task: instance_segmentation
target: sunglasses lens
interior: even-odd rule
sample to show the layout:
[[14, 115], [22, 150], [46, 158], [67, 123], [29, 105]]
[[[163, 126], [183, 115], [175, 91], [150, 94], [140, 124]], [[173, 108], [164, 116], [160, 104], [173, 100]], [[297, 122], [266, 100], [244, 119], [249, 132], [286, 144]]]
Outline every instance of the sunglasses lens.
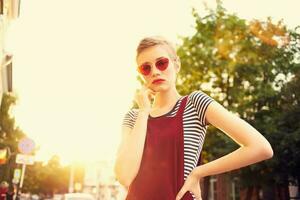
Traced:
[[169, 63], [169, 59], [167, 58], [163, 58], [161, 59], [156, 62], [156, 66], [159, 70], [163, 71], [167, 68]]
[[[163, 71], [167, 68], [169, 63], [169, 59], [167, 58], [163, 58], [159, 60], [155, 63], [156, 68], [161, 71]], [[147, 63], [145, 63], [138, 67], [138, 71], [143, 75], [146, 76], [150, 74], [151, 72], [151, 65]]]
[[144, 75], [149, 75], [151, 71], [151, 66], [148, 64], [144, 64], [139, 67], [139, 72]]

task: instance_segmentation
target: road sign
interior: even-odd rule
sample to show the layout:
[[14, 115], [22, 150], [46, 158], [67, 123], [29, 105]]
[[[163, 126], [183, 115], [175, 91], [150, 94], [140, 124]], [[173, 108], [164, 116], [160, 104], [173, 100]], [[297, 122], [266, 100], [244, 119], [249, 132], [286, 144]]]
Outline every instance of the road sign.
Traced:
[[34, 164], [34, 156], [25, 154], [17, 154], [16, 159], [16, 163], [21, 164], [30, 165]]
[[15, 169], [14, 172], [14, 176], [12, 181], [14, 184], [18, 184], [20, 180], [21, 174], [21, 169]]
[[19, 169], [15, 169], [14, 172], [14, 179], [20, 179], [21, 175], [21, 170]]
[[19, 141], [18, 146], [19, 151], [24, 154], [28, 154], [32, 153], [33, 149], [34, 151], [35, 145], [34, 141], [26, 137], [24, 138], [23, 138]]

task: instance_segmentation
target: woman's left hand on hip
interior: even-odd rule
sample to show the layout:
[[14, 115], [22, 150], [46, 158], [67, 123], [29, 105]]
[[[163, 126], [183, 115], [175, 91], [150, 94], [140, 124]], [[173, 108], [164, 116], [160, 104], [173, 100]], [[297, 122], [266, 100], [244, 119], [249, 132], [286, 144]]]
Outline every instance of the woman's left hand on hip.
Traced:
[[184, 184], [180, 190], [176, 197], [176, 200], [180, 200], [185, 194], [186, 192], [190, 191], [194, 196], [196, 200], [202, 200], [201, 195], [200, 182], [200, 178], [196, 176], [196, 174], [192, 171], [188, 177], [186, 179]]

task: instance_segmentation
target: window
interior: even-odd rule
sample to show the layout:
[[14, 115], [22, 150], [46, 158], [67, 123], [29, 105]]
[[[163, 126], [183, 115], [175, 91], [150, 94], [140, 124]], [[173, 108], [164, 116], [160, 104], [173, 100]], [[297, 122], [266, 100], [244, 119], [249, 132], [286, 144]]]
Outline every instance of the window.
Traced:
[[209, 192], [208, 199], [211, 200], [216, 200], [217, 198], [217, 179], [215, 177], [211, 177], [209, 183]]
[[240, 192], [239, 181], [237, 177], [236, 177], [232, 179], [231, 182], [231, 187], [230, 198], [233, 200], [239, 200], [240, 198]]

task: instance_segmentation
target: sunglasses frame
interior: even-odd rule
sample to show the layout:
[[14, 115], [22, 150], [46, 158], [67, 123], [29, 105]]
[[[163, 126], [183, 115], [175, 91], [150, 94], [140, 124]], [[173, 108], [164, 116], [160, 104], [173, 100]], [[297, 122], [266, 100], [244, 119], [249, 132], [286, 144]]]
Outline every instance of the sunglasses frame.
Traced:
[[[155, 66], [158, 70], [163, 71], [167, 69], [169, 67], [170, 59], [166, 57], [162, 57], [156, 61], [154, 65], [155, 65]], [[152, 65], [148, 63], [143, 63], [142, 65], [138, 66], [137, 70], [140, 74], [144, 76], [148, 76], [151, 73], [153, 65]], [[165, 66], [162, 70], [159, 66], [158, 68], [158, 63], [162, 61], [166, 61], [166, 65], [168, 66]], [[142, 67], [145, 65], [149, 65], [150, 67], [150, 69], [148, 73], [144, 73]]]

